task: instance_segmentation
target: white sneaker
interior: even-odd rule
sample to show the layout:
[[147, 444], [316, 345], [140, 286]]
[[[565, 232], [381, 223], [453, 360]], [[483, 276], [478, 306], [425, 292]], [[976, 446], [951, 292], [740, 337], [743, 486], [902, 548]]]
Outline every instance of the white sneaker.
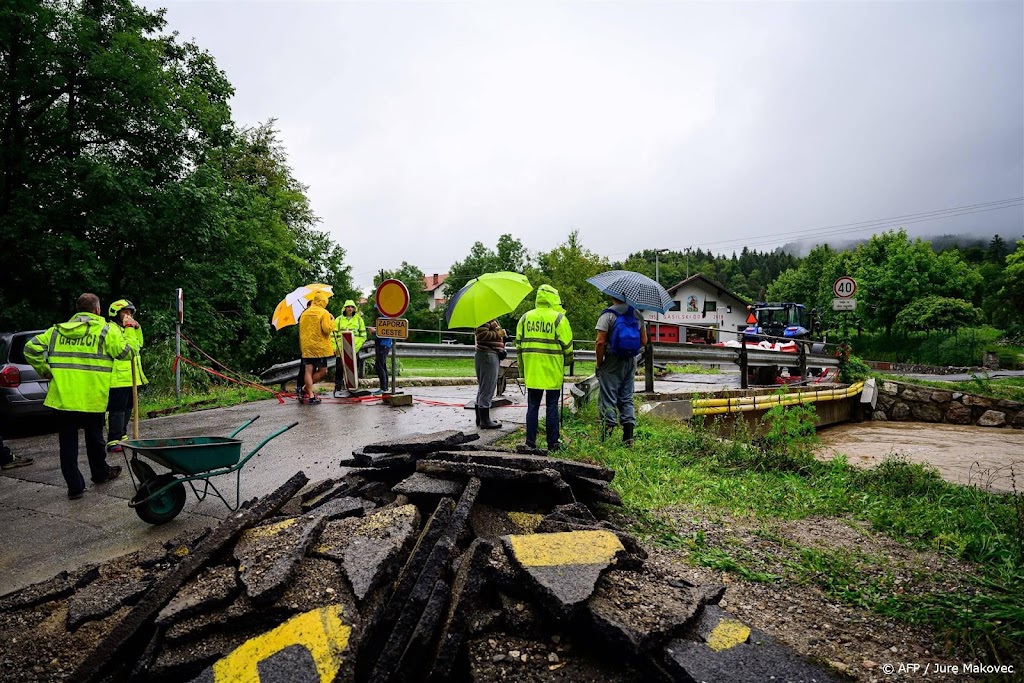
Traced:
[[333, 394], [333, 398], [345, 398], [350, 397], [351, 394], [346, 390], [335, 390]]

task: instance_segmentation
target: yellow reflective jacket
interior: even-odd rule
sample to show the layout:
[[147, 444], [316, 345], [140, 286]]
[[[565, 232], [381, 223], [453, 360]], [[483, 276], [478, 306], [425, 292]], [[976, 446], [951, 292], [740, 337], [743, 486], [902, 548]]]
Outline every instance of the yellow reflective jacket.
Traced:
[[130, 359], [135, 351], [126, 341], [119, 325], [107, 323], [101, 316], [90, 313], [78, 313], [70, 321], [56, 325], [29, 340], [24, 349], [25, 358], [42, 377], [53, 376], [43, 405], [59, 410], [95, 413], [105, 413], [115, 361]]
[[318, 292], [309, 306], [301, 315], [299, 319], [299, 332], [300, 350], [302, 358], [321, 358], [335, 355], [330, 338], [334, 328], [334, 318], [325, 308], [327, 297]]
[[557, 290], [549, 285], [541, 285], [537, 290], [536, 308], [524, 314], [518, 321], [516, 335], [516, 349], [519, 364], [526, 388], [539, 389], [561, 389], [564, 375], [564, 366], [570, 364], [573, 358], [572, 332], [570, 324], [565, 317]]
[[[353, 340], [354, 352], [357, 354], [367, 338], [366, 325], [357, 308], [352, 318], [345, 317], [344, 313], [336, 318], [334, 326], [335, 333], [332, 336], [332, 345], [336, 355], [340, 355], [341, 351], [341, 337], [340, 333], [343, 331], [351, 331], [353, 334]], [[344, 307], [352, 306], [355, 310], [355, 303], [351, 300], [346, 300]]]
[[[120, 328], [128, 344], [136, 350], [136, 357], [132, 360], [121, 360], [115, 361], [111, 384], [111, 388], [132, 387], [132, 376], [131, 365], [134, 361], [136, 368], [136, 382], [140, 386], [149, 383], [143, 372], [139, 353], [144, 344], [144, 338], [141, 328], [129, 327], [127, 328]], [[116, 323], [111, 323], [116, 326]]]

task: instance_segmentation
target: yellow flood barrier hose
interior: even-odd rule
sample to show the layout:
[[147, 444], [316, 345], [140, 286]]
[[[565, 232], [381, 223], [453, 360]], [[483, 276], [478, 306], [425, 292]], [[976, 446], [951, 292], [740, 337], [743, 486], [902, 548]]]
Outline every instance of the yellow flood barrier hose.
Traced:
[[759, 396], [744, 396], [732, 398], [717, 398], [697, 399], [692, 401], [693, 415], [711, 415], [769, 409], [779, 405], [791, 405], [839, 400], [850, 398], [861, 393], [865, 383], [861, 381], [844, 388], [805, 391], [783, 394], [774, 394]]

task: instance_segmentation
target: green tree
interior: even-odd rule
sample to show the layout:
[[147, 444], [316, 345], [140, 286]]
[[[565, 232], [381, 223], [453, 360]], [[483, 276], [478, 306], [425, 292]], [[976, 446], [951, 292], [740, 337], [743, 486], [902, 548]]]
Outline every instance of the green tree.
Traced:
[[982, 312], [966, 300], [936, 296], [927, 296], [916, 299], [897, 315], [895, 322], [896, 328], [911, 332], [947, 331], [951, 333], [963, 327], [970, 327], [980, 324], [983, 319]]
[[475, 242], [466, 258], [453, 264], [449, 269], [449, 275], [445, 282], [449, 295], [454, 294], [472, 279], [489, 272], [507, 271], [523, 273], [529, 261], [523, 243], [509, 234], [504, 234], [499, 237], [496, 249], [492, 250], [479, 241]]
[[854, 274], [858, 283], [858, 316], [871, 326], [891, 332], [898, 314], [915, 299], [928, 295], [944, 296], [954, 298], [971, 299], [981, 280], [977, 272], [961, 260], [958, 254], [951, 252], [936, 255], [928, 243], [918, 239], [911, 241], [904, 229], [872, 236], [869, 241], [858, 246], [853, 256]]
[[1017, 250], [1007, 257], [1003, 285], [999, 292], [999, 297], [1003, 303], [997, 316], [1000, 323], [1007, 324], [1024, 325], [1024, 239], [1017, 242]]
[[[607, 259], [585, 248], [580, 240], [578, 231], [572, 231], [565, 242], [548, 252], [540, 254], [538, 258], [538, 268], [527, 273], [532, 284], [537, 288], [542, 284], [549, 284], [558, 290], [576, 339], [593, 340], [596, 335], [594, 327], [602, 310], [607, 307], [607, 297], [591, 284], [587, 283], [586, 279], [610, 269]], [[516, 312], [515, 318], [534, 306], [534, 296], [529, 296]], [[506, 329], [515, 329], [507, 325]]]
[[227, 103], [233, 89], [209, 56], [193, 44], [157, 34], [164, 26], [162, 15], [135, 6], [128, 0], [96, 0], [89, 2], [14, 0], [0, 9], [0, 102], [0, 127], [5, 132], [0, 139], [0, 232], [8, 244], [32, 244], [35, 257], [26, 261], [15, 249], [0, 257], [4, 281], [0, 312], [4, 325], [43, 324], [66, 315], [79, 291], [90, 289], [102, 294], [118, 285], [117, 267], [126, 249], [139, 245], [138, 234], [159, 207], [165, 189], [202, 161], [207, 149], [231, 137], [230, 115]]
[[20, 248], [0, 252], [0, 326], [23, 329], [48, 325], [69, 315], [76, 295], [93, 290], [105, 302], [125, 296], [138, 303], [151, 345], [173, 329], [174, 289], [184, 286], [186, 297], [186, 334], [214, 356], [236, 369], [251, 370], [276, 356], [295, 357], [294, 330], [272, 336], [267, 323], [275, 305], [290, 290], [311, 280], [327, 280], [343, 293], [352, 290], [343, 250], [318, 229], [302, 185], [293, 178], [271, 123], [238, 132], [232, 122], [228, 105], [233, 89], [208, 52], [163, 32], [163, 14], [138, 7], [129, 0], [12, 0], [0, 5], [0, 235], [9, 244], [30, 247], [31, 259]]

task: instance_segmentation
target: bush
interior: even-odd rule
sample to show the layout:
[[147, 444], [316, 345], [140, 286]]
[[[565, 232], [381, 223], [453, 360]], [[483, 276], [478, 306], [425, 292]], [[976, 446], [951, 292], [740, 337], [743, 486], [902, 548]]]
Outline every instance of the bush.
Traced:
[[[147, 344], [143, 347], [141, 357], [144, 372], [149, 382], [148, 391], [152, 394], [165, 396], [174, 394], [175, 386], [174, 359], [174, 340], [168, 337], [153, 344]], [[205, 372], [186, 363], [181, 363], [181, 381], [183, 393], [201, 393], [209, 390], [212, 384], [212, 376]]]
[[856, 356], [851, 355], [843, 362], [841, 361], [839, 370], [840, 380], [846, 383], [852, 383], [863, 380], [870, 376], [871, 368], [862, 360]]
[[1004, 336], [1001, 330], [987, 326], [973, 328], [964, 328], [953, 334], [941, 333], [865, 333], [854, 338], [851, 343], [857, 355], [870, 360], [943, 366], [980, 366], [984, 350], [992, 347]]

